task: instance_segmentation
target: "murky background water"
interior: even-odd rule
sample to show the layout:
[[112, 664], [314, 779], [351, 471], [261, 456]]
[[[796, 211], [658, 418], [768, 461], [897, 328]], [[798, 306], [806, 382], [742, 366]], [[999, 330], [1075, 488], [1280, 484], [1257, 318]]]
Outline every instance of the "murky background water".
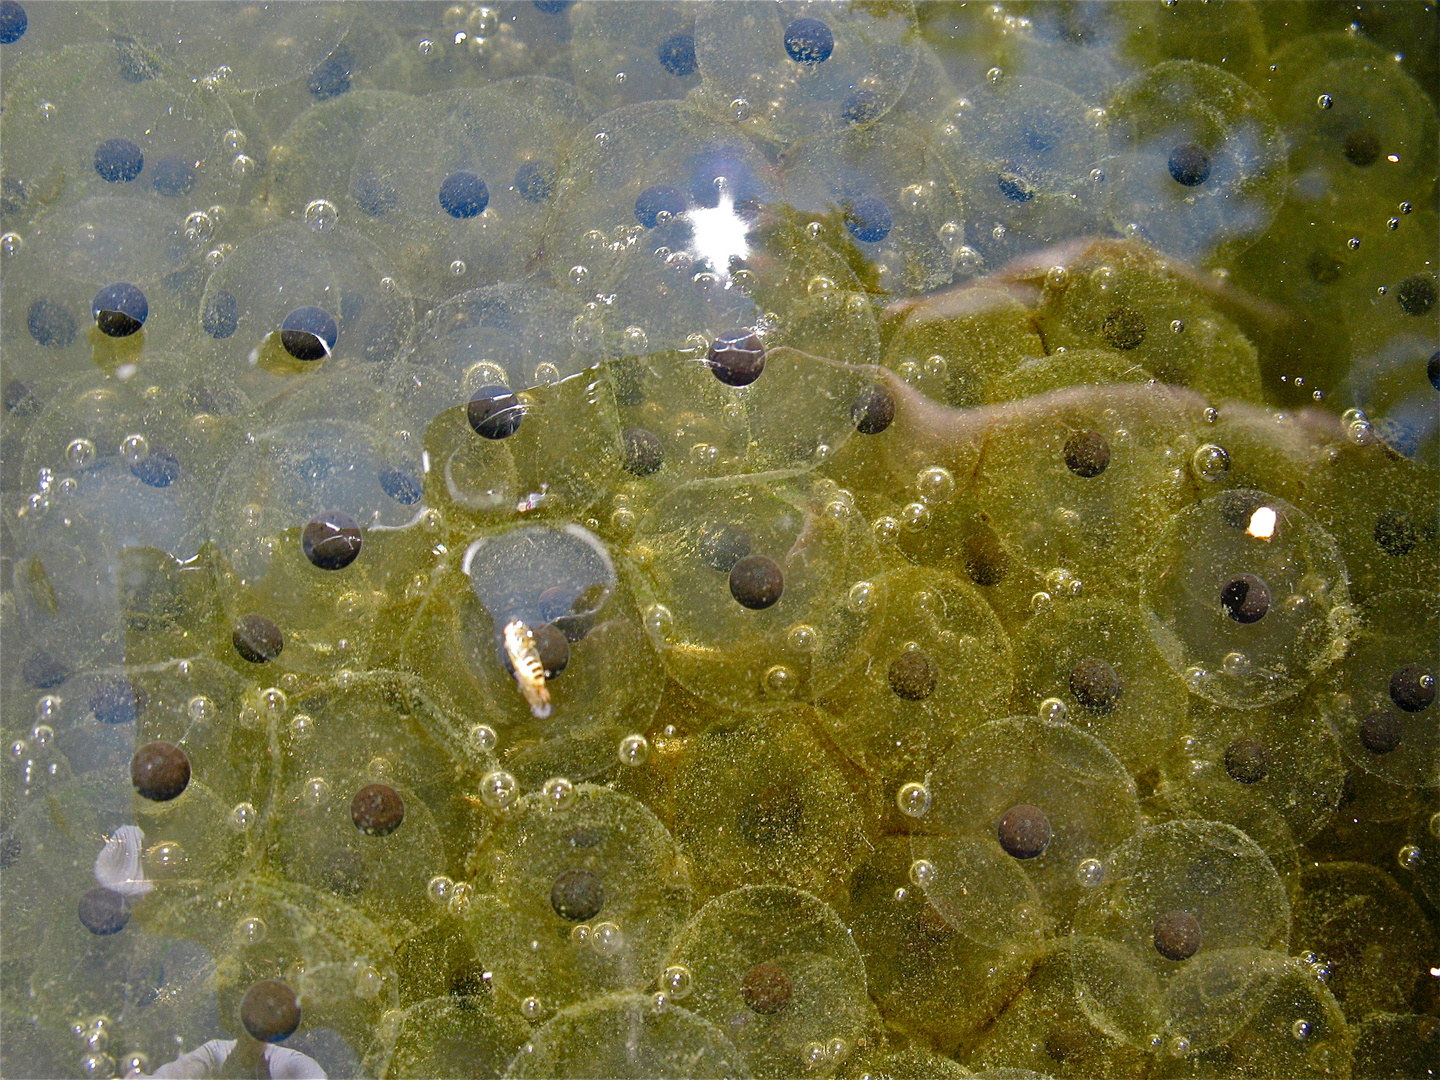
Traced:
[[1437, 11], [1428, 3], [56, 3], [0, 2], [0, 352], [5, 402], [1, 454], [0, 1072], [7, 1076], [576, 1076], [1415, 1077], [1440, 1069], [1440, 732], [1437, 728]]

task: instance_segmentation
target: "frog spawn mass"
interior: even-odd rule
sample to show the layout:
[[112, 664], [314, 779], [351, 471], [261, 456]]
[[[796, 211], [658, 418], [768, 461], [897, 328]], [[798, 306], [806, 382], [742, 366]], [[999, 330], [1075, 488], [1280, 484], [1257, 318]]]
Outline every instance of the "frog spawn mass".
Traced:
[[1434, 17], [1247, 5], [1013, 5], [458, 3], [443, 10], [335, 3], [47, 5], [0, 3], [4, 90], [0, 326], [3, 363], [0, 882], [6, 914], [3, 1072], [98, 1076], [294, 1068], [297, 1075], [1074, 1075], [1177, 1076], [1402, 1075], [1433, 1046], [1436, 876], [1436, 355]]

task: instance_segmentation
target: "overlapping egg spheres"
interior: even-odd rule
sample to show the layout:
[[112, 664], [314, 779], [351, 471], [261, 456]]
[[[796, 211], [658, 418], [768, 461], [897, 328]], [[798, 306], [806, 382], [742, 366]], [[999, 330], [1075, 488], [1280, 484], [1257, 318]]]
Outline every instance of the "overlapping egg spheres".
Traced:
[[36, 3], [0, 1], [0, 133], [4, 773], [0, 794], [0, 1072], [7, 1076], [1420, 1077], [1440, 1070], [1438, 723], [1436, 17], [1434, 4], [1210, 3]]

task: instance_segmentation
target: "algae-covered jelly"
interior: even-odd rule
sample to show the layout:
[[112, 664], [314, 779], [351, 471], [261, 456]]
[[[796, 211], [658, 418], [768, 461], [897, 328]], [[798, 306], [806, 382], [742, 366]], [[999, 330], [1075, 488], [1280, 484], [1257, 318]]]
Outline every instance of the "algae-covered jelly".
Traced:
[[552, 0], [0, 1], [0, 1075], [20, 1077], [690, 1077], [1381, 1078], [1440, 1074], [1440, 65], [1436, 3], [1207, 0]]

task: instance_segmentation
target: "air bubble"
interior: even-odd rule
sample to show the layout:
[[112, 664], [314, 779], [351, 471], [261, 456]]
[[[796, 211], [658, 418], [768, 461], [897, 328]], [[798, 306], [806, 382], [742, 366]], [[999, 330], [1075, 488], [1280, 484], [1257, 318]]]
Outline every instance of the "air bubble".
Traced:
[[1079, 861], [1076, 866], [1075, 876], [1077, 881], [1082, 887], [1091, 888], [1098, 886], [1104, 880], [1105, 872], [1104, 864], [1098, 859], [1094, 858], [1087, 858]]
[[672, 999], [677, 1001], [682, 1000], [690, 994], [693, 989], [693, 974], [689, 968], [683, 965], [673, 965], [666, 968], [661, 977], [661, 984]]
[[90, 439], [81, 437], [73, 440], [67, 444], [65, 451], [66, 460], [73, 468], [80, 469], [87, 468], [95, 462], [97, 452], [95, 445]]
[[1317, 98], [1316, 103], [1318, 108], [1322, 110], [1330, 110], [1333, 106], [1333, 99], [1331, 95], [1322, 92]]
[[925, 859], [917, 859], [911, 863], [908, 875], [911, 883], [924, 888], [936, 881], [936, 869], [933, 863]]
[[617, 749], [617, 757], [621, 764], [632, 767], [642, 766], [648, 758], [650, 750], [648, 740], [642, 734], [631, 734], [622, 738]]
[[1037, 708], [1037, 716], [1041, 721], [1058, 722], [1064, 721], [1068, 712], [1068, 707], [1064, 701], [1056, 697], [1050, 697], [1043, 700]]
[[1415, 844], [1406, 844], [1400, 848], [1397, 854], [1397, 862], [1403, 869], [1414, 871], [1420, 868], [1424, 861], [1422, 850]]
[[916, 476], [915, 487], [923, 503], [932, 504], [945, 502], [955, 494], [955, 481], [953, 475], [945, 468], [938, 466], [932, 466], [921, 470]]
[[514, 804], [519, 794], [519, 786], [514, 776], [503, 770], [492, 770], [481, 777], [479, 788], [479, 797], [484, 805], [495, 810], [506, 809]]
[[148, 458], [150, 454], [150, 448], [146, 437], [142, 434], [130, 434], [123, 439], [120, 445], [120, 455], [127, 465], [136, 465]]
[[563, 777], [554, 777], [546, 781], [542, 787], [542, 800], [546, 806], [555, 811], [560, 811], [568, 809], [574, 804], [576, 797], [575, 785], [567, 778]]
[[1211, 483], [1221, 481], [1229, 471], [1230, 461], [1229, 454], [1224, 448], [1212, 443], [1205, 443], [1196, 449], [1191, 458], [1191, 467], [1197, 478]]

